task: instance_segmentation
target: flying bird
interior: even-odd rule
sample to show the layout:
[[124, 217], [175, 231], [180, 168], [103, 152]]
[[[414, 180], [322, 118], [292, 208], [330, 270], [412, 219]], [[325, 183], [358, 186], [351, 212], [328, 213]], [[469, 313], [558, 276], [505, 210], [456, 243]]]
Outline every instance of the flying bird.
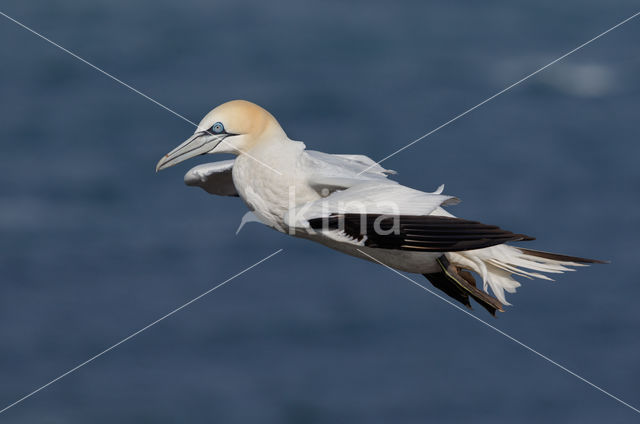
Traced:
[[[201, 154], [230, 153], [236, 155], [236, 159], [203, 164], [188, 171], [184, 178], [187, 185], [200, 187], [212, 194], [227, 196], [239, 196], [251, 211], [251, 218], [286, 234], [311, 240], [352, 256], [384, 264], [397, 270], [424, 275], [433, 285], [470, 309], [472, 298], [493, 315], [508, 305], [504, 292], [514, 293], [520, 285], [513, 276], [551, 280], [547, 275], [572, 271], [572, 268], [602, 261], [545, 252], [513, 246], [506, 243], [533, 240], [530, 236], [504, 230], [498, 227], [456, 217], [442, 207], [459, 202], [457, 198], [443, 193], [443, 185], [433, 192], [424, 192], [404, 186], [388, 177], [395, 173], [363, 155], [329, 154], [306, 149], [305, 143], [290, 140], [274, 116], [261, 107], [245, 100], [234, 100], [216, 107], [203, 118], [194, 134], [159, 160], [156, 172]], [[478, 288], [472, 271], [482, 278], [482, 289]]]

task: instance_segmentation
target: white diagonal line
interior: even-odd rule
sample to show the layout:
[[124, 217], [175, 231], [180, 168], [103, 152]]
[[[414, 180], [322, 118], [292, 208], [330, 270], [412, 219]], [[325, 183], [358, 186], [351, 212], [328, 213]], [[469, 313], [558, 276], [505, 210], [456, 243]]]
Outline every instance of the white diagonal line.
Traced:
[[513, 88], [551, 66], [593, 42], [629, 21], [640, 15], [640, 11], [627, 18], [610, 28], [547, 64], [533, 72], [486, 99], [456, 116], [443, 124], [412, 141], [408, 144], [385, 157], [379, 161], [360, 172], [359, 175], [378, 165], [384, 161], [392, 157], [445, 127], [497, 97]]
[[141, 333], [181, 310], [229, 282], [279, 253], [284, 249], [280, 249], [257, 262], [208, 290], [184, 304], [161, 317], [123, 339], [106, 349], [64, 373], [33, 391], [0, 410], [0, 414], [20, 403], [56, 382], [79, 369], [112, 350]]
[[[153, 103], [179, 118], [189, 123], [198, 128], [198, 124], [194, 122], [149, 96], [95, 65], [69, 50], [58, 44], [36, 31], [1, 11], [0, 14], [9, 20], [61, 50], [87, 65], [111, 79]], [[241, 152], [267, 168], [281, 176], [282, 173], [244, 151], [232, 146], [236, 150]], [[222, 143], [230, 144], [223, 139]]]
[[554, 365], [587, 384], [625, 406], [640, 414], [640, 409], [637, 408], [624, 401], [581, 376], [534, 349], [522, 342], [471, 313], [442, 296], [393, 268], [389, 266], [363, 251], [359, 249], [356, 250], [365, 255], [374, 261], [385, 267], [419, 287], [446, 302], [476, 320], [526, 349], [545, 360]]

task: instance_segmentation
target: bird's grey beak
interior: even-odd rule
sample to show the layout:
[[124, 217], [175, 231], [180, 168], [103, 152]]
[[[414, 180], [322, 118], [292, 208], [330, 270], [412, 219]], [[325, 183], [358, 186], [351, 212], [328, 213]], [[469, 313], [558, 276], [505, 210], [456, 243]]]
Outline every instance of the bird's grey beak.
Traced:
[[205, 131], [199, 131], [160, 159], [156, 166], [156, 172], [163, 169], [173, 166], [183, 161], [193, 157], [211, 152], [225, 137], [225, 135], [215, 135]]

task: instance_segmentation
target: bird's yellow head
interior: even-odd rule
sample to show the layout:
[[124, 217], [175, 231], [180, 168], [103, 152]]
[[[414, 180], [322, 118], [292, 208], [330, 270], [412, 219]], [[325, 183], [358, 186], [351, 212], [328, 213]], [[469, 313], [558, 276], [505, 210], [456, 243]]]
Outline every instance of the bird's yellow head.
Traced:
[[211, 111], [202, 119], [193, 135], [173, 150], [161, 158], [156, 167], [156, 171], [175, 165], [185, 160], [198, 155], [210, 153], [230, 153], [238, 155], [249, 151], [262, 142], [269, 139], [286, 138], [286, 135], [277, 121], [268, 111], [253, 103], [243, 100], [234, 100], [222, 104]]

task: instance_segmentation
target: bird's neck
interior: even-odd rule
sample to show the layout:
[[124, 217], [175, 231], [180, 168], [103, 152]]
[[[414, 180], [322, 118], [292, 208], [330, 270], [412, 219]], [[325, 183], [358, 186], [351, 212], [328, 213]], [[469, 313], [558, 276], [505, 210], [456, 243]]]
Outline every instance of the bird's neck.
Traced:
[[264, 137], [250, 149], [240, 155], [252, 159], [256, 159], [275, 167], [281, 166], [292, 161], [299, 156], [306, 147], [303, 143], [291, 140], [283, 133], [276, 136]]

